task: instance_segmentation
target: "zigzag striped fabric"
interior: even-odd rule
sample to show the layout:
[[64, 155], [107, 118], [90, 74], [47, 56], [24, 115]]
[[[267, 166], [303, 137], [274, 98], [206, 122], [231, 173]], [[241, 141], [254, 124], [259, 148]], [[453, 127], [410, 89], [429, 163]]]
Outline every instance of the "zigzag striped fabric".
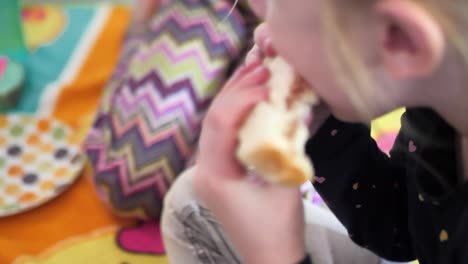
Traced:
[[187, 162], [194, 152], [199, 134], [202, 119], [211, 101], [223, 83], [230, 68], [240, 56], [251, 34], [250, 14], [244, 14], [238, 9], [227, 17], [233, 2], [224, 0], [172, 0], [165, 4], [144, 31], [137, 26], [131, 29], [123, 48], [121, 59], [107, 88], [95, 121], [84, 147], [95, 170], [94, 178], [98, 191], [104, 199], [118, 215], [142, 218], [159, 218], [164, 195], [178, 174], [184, 170]]

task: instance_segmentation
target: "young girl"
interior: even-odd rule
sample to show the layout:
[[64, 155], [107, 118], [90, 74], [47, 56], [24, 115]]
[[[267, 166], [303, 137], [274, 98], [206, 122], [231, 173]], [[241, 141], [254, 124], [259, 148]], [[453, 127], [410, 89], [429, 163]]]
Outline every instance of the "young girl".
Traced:
[[[276, 52], [288, 60], [303, 77], [314, 86], [323, 103], [315, 112], [314, 126], [320, 127], [305, 147], [320, 179], [315, 185], [355, 242], [385, 258], [396, 261], [409, 261], [418, 258], [421, 264], [434, 263], [468, 263], [468, 225], [464, 225], [468, 217], [468, 168], [464, 166], [468, 158], [468, 103], [467, 81], [468, 43], [467, 37], [468, 19], [468, 1], [394, 0], [288, 0], [252, 0], [252, 5], [266, 22], [256, 42], [265, 55], [274, 46]], [[211, 211], [220, 223], [235, 248], [246, 263], [307, 263], [304, 232], [303, 207], [297, 190], [285, 187], [253, 183], [235, 158], [237, 129], [255, 104], [265, 99], [267, 92], [265, 85], [269, 73], [255, 57], [227, 83], [212, 105], [206, 117], [200, 141], [200, 151], [196, 166], [192, 170], [195, 193]], [[407, 107], [399, 135], [389, 158], [382, 153], [371, 138], [367, 124], [372, 119], [402, 106]], [[326, 119], [327, 109], [333, 114]]]

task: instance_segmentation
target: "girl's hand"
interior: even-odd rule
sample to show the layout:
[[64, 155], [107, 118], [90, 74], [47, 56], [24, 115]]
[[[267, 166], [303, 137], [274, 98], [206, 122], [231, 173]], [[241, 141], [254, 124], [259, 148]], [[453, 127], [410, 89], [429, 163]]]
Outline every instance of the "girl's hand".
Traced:
[[304, 224], [301, 197], [298, 189], [262, 183], [249, 176], [246, 170], [240, 165], [235, 156], [237, 145], [238, 130], [245, 118], [256, 104], [266, 99], [269, 92], [265, 84], [269, 77], [269, 73], [259, 60], [241, 68], [228, 82], [213, 102], [206, 116], [200, 138], [199, 154], [195, 168], [194, 187], [196, 193], [213, 213], [224, 229], [245, 263], [297, 263], [304, 257]]
[[255, 44], [251, 51], [247, 54], [245, 62], [246, 64], [250, 64], [254, 62], [263, 60], [266, 57], [272, 57], [276, 56], [276, 51], [274, 48], [268, 33], [268, 27], [266, 23], [261, 23], [255, 30], [254, 36]]
[[[247, 54], [246, 59], [247, 64], [251, 63], [255, 63], [261, 61], [266, 57], [273, 57], [277, 55], [277, 53], [272, 43], [268, 30], [268, 25], [265, 23], [261, 23], [256, 29], [254, 35], [255, 45], [251, 51]], [[331, 113], [328, 107], [325, 103], [321, 102], [320, 104], [315, 106], [313, 110], [313, 118], [309, 128], [310, 134], [312, 137], [329, 117], [330, 117]]]

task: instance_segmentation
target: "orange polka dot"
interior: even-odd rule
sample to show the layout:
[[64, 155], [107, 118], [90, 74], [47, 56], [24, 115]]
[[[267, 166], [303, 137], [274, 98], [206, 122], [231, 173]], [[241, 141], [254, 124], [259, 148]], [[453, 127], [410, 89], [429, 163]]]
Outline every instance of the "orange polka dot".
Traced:
[[41, 143], [40, 150], [45, 153], [50, 153], [54, 150], [54, 146], [52, 144], [48, 143], [43, 143], [42, 145]]
[[9, 122], [7, 117], [5, 116], [0, 116], [0, 128], [6, 128], [8, 126]]
[[27, 193], [23, 193], [19, 198], [19, 202], [20, 201], [24, 203], [27, 203], [36, 201], [38, 197], [37, 196], [37, 195], [31, 192], [25, 192]]
[[25, 153], [22, 157], [22, 161], [25, 163], [31, 163], [35, 161], [36, 160], [36, 156], [32, 153]]
[[9, 176], [14, 177], [18, 177], [23, 175], [23, 171], [22, 167], [15, 165], [12, 166], [8, 168], [8, 172], [7, 172]]
[[51, 181], [45, 181], [40, 184], [40, 189], [44, 191], [53, 190], [55, 187], [55, 183]]
[[5, 204], [4, 200], [0, 197], [0, 207], [3, 207]]
[[0, 137], [0, 146], [5, 146], [7, 143], [7, 139], [5, 137], [1, 136]]
[[63, 168], [58, 168], [56, 171], [55, 169], [54, 176], [58, 178], [62, 178], [66, 176], [67, 176], [68, 172], [68, 170], [69, 169], [65, 168], [61, 167]]
[[19, 193], [20, 189], [21, 188], [17, 185], [8, 185], [4, 190], [4, 191], [7, 195], [14, 196]]
[[46, 119], [43, 119], [39, 120], [37, 124], [37, 128], [39, 132], [44, 133], [50, 130], [51, 126], [50, 121]]
[[26, 141], [28, 145], [34, 146], [39, 144], [40, 142], [40, 137], [38, 135], [34, 134], [28, 136]]
[[80, 145], [82, 140], [79, 134], [78, 133], [74, 133], [68, 138], [67, 143], [71, 145]]

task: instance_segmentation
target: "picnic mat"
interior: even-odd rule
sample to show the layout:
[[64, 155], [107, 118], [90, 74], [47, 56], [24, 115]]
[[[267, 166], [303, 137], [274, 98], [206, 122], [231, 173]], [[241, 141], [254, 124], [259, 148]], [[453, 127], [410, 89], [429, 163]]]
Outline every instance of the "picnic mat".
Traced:
[[[78, 136], [79, 140], [83, 140], [91, 123], [104, 87], [110, 77], [118, 59], [121, 43], [129, 22], [130, 11], [128, 7], [108, 4], [102, 4], [90, 6], [62, 6], [41, 4], [25, 6], [22, 13], [26, 41], [31, 53], [25, 66], [27, 79], [19, 104], [12, 112], [52, 117], [69, 126]], [[32, 210], [0, 219], [0, 263], [36, 264], [113, 263], [141, 263], [168, 263], [160, 237], [160, 230], [156, 223], [136, 223], [129, 220], [122, 220], [112, 215], [99, 199], [89, 178], [90, 169], [85, 168], [82, 176], [70, 187], [56, 198], [45, 204]], [[373, 135], [380, 139], [379, 144], [385, 151], [391, 146], [399, 127], [399, 118], [401, 110], [374, 123]]]
[[[83, 139], [91, 122], [105, 84], [110, 77], [118, 59], [121, 43], [129, 22], [130, 11], [128, 7], [108, 4], [91, 5], [87, 6], [69, 5], [62, 6], [42, 4], [24, 6], [22, 12], [23, 25], [26, 41], [31, 53], [25, 65], [27, 80], [18, 105], [12, 112], [52, 117], [69, 126]], [[48, 263], [103, 263], [168, 263], [160, 239], [159, 229], [156, 223], [143, 225], [114, 217], [98, 198], [89, 177], [89, 170], [85, 169], [83, 175], [67, 190], [51, 201], [30, 211], [0, 219], [0, 263]]]

